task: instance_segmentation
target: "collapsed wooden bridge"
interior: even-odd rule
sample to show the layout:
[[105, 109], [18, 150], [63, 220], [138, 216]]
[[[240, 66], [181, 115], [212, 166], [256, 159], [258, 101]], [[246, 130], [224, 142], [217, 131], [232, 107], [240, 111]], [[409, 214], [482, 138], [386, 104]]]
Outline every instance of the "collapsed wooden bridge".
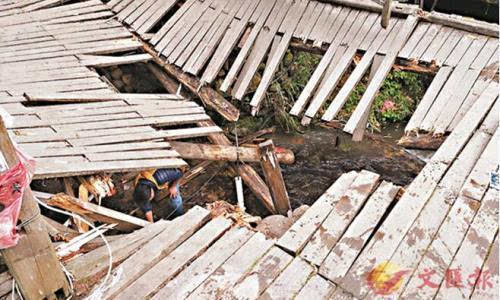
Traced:
[[[38, 161], [36, 179], [108, 172], [135, 171], [148, 168], [185, 166], [184, 162], [166, 139], [206, 137], [215, 144], [232, 145], [199, 105], [177, 94], [177, 82], [164, 82], [169, 94], [119, 94], [95, 68], [114, 65], [154, 61], [210, 108], [232, 121], [238, 120], [239, 111], [211, 87], [231, 53], [236, 56], [219, 89], [242, 101], [262, 61], [266, 66], [250, 104], [257, 115], [265, 94], [287, 49], [295, 44], [324, 54], [290, 113], [301, 117], [304, 125], [321, 112], [323, 121], [333, 120], [353, 89], [372, 65], [373, 78], [344, 130], [360, 139], [376, 92], [397, 60], [407, 60], [440, 68], [406, 129], [409, 134], [425, 131], [438, 135], [450, 133], [440, 148], [410, 186], [404, 191], [388, 182], [380, 182], [379, 175], [366, 171], [345, 173], [279, 240], [272, 240], [221, 217], [210, 221], [208, 211], [197, 207], [173, 222], [158, 222], [111, 243], [115, 264], [116, 283], [105, 292], [106, 297], [204, 298], [271, 299], [294, 298], [374, 298], [386, 292], [387, 280], [369, 274], [402, 275], [389, 291], [400, 298], [498, 298], [498, 235], [498, 188], [490, 183], [490, 174], [497, 168], [498, 122], [498, 26], [460, 18], [422, 13], [410, 6], [397, 6], [386, 30], [379, 25], [379, 6], [365, 1], [267, 1], [189, 0], [185, 1], [113, 0], [106, 3], [93, 0], [64, 5], [62, 0], [3, 1], [0, 7], [0, 63], [0, 107], [15, 118], [8, 129], [13, 139]], [[107, 254], [104, 246], [67, 262], [66, 267], [74, 274], [79, 285], [107, 269]], [[273, 210], [272, 192], [249, 165], [237, 166], [245, 181], [257, 183], [252, 189]], [[448, 273], [459, 268], [464, 276], [491, 274], [487, 285], [477, 279], [449, 288]], [[357, 54], [363, 56], [327, 108], [327, 101]], [[431, 270], [436, 287], [421, 287], [421, 275]], [[1, 285], [11, 286], [10, 276]]]
[[[322, 121], [332, 121], [346, 102], [350, 94], [371, 66], [373, 75], [361, 101], [343, 129], [358, 139], [362, 137], [373, 101], [380, 87], [397, 59], [403, 59], [426, 64], [433, 64], [439, 71], [413, 119], [408, 126], [407, 131], [420, 130], [440, 134], [451, 132], [468, 110], [475, 96], [481, 93], [496, 72], [487, 72], [488, 69], [498, 70], [498, 29], [495, 25], [452, 17], [445, 17], [436, 13], [427, 15], [410, 6], [397, 7], [387, 29], [381, 28], [379, 13], [361, 8], [379, 11], [380, 7], [368, 1], [330, 1], [335, 4], [315, 1], [202, 1], [191, 0], [181, 4], [177, 1], [167, 1], [163, 3], [148, 1], [112, 0], [107, 5], [116, 13], [118, 18], [154, 46], [155, 53], [167, 63], [199, 78], [201, 83], [212, 84], [232, 53], [236, 55], [219, 89], [240, 101], [249, 93], [253, 93], [250, 104], [253, 108], [252, 113], [257, 114], [282, 59], [293, 41], [301, 41], [311, 49], [324, 51], [322, 58], [291, 110], [291, 114], [297, 116], [303, 115], [302, 124], [307, 125], [319, 112], [323, 112]], [[359, 50], [364, 53], [353, 71], [330, 103], [326, 105]], [[154, 26], [165, 15], [174, 9], [177, 5], [181, 5], [159, 29], [151, 31]], [[260, 81], [255, 91], [248, 90], [255, 75], [259, 75]], [[266, 64], [263, 74], [257, 74], [261, 62]]]

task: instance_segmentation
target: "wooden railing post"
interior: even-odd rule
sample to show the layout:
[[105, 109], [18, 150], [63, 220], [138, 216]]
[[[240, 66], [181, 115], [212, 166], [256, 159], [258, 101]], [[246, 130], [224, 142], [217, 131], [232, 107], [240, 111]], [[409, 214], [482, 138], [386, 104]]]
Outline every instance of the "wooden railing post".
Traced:
[[[65, 298], [69, 296], [71, 292], [67, 279], [62, 269], [43, 222], [40, 216], [40, 210], [29, 186], [24, 193], [19, 220], [23, 221], [30, 220], [21, 230], [18, 245], [0, 251], [8, 267], [11, 274], [18, 284], [25, 299], [57, 299], [57, 297]], [[0, 156], [2, 154], [8, 167], [15, 166], [19, 161], [14, 147], [1, 117], [0, 118]]]
[[280, 214], [286, 216], [288, 212], [291, 208], [289, 198], [283, 178], [278, 159], [275, 152], [275, 148], [271, 139], [259, 144], [261, 163], [265, 177], [271, 193], [275, 209]]

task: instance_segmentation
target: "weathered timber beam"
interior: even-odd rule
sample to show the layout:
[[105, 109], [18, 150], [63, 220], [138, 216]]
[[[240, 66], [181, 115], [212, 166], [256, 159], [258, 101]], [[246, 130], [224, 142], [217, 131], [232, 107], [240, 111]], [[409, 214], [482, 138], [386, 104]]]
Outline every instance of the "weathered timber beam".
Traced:
[[[437, 12], [427, 12], [422, 10], [416, 5], [411, 5], [399, 3], [394, 3], [391, 8], [391, 13], [401, 15], [417, 15], [422, 19], [430, 22], [444, 25], [463, 30], [479, 34], [482, 34], [495, 37], [499, 37], [499, 33], [498, 24], [485, 22], [463, 17], [462, 16], [446, 14]], [[319, 0], [320, 2], [331, 3], [339, 5], [381, 13], [383, 9], [382, 5], [379, 4], [372, 1], [346, 0]]]
[[281, 170], [272, 140], [268, 140], [260, 144], [259, 143], [261, 165], [263, 170], [273, 198], [273, 202], [277, 212], [282, 215], [286, 216], [288, 212], [291, 208], [289, 198], [283, 178]]
[[390, 18], [391, 16], [391, 12], [392, 0], [385, 0], [384, 3], [382, 13], [381, 24], [382, 28], [386, 29], [388, 27]]
[[[319, 2], [330, 3], [354, 8], [359, 9], [366, 10], [374, 12], [381, 13], [383, 9], [383, 6], [375, 2], [368, 0], [318, 0]], [[412, 5], [397, 3], [391, 6], [391, 12], [395, 14], [409, 15], [417, 13], [419, 11], [419, 7], [416, 5]]]
[[421, 19], [434, 23], [443, 25], [467, 31], [478, 34], [481, 34], [495, 37], [499, 37], [499, 26], [498, 24], [481, 21], [473, 19], [468, 19], [461, 16], [455, 15], [446, 14], [433, 11], [429, 13], [427, 12], [420, 12], [419, 15]]
[[[235, 162], [239, 160], [243, 162], [260, 162], [260, 156], [258, 148], [241, 146], [240, 147], [221, 145], [195, 144], [197, 143], [177, 142], [171, 141], [170, 144], [180, 155], [184, 159], [210, 160], [219, 161], [228, 161]], [[276, 154], [280, 163], [294, 163], [293, 153], [288, 152], [280, 152]]]
[[[242, 178], [245, 183], [250, 189], [257, 197], [268, 210], [272, 213], [276, 213], [270, 192], [264, 181], [254, 169], [250, 166], [246, 164], [239, 164], [237, 168], [239, 174]], [[226, 145], [231, 146], [232, 144], [230, 140], [222, 133], [216, 133], [212, 134], [209, 134], [208, 137], [211, 142], [215, 144]], [[203, 121], [197, 122], [198, 125], [204, 127], [215, 126], [215, 122], [211, 121]]]
[[[180, 87], [179, 83], [169, 76], [157, 65], [152, 63], [147, 63], [146, 65], [148, 68], [155, 76], [169, 93], [177, 94], [179, 91], [179, 87]], [[185, 91], [181, 90], [179, 95], [183, 97], [184, 98], [188, 100], [189, 96]]]
[[191, 75], [183, 72], [181, 69], [174, 65], [165, 62], [161, 60], [157, 52], [146, 42], [142, 41], [144, 50], [150, 54], [155, 62], [160, 66], [169, 74], [176, 78], [181, 83], [185, 86], [194, 94], [198, 96], [205, 105], [213, 109], [223, 116], [227, 120], [233, 122], [238, 121], [240, 113], [238, 109], [228, 101], [220, 94], [208, 85], [202, 85], [197, 77]]
[[[61, 290], [65, 297], [71, 296], [70, 286], [63, 272], [47, 232], [45, 224], [40, 216], [40, 210], [29, 186], [28, 185], [23, 196], [19, 219], [21, 222], [30, 220], [23, 228], [20, 233], [20, 237], [16, 246], [6, 249], [0, 251], [8, 267], [10, 272], [15, 279], [20, 288], [25, 299], [56, 299], [56, 292]], [[4, 159], [8, 167], [12, 167], [20, 163], [15, 150], [4, 124], [3, 120], [0, 116], [0, 154]]]
[[447, 137], [441, 136], [436, 137], [430, 134], [424, 134], [426, 135], [410, 136], [411, 135], [404, 136], [398, 141], [398, 145], [410, 149], [432, 150], [436, 150], [439, 148], [446, 138]]

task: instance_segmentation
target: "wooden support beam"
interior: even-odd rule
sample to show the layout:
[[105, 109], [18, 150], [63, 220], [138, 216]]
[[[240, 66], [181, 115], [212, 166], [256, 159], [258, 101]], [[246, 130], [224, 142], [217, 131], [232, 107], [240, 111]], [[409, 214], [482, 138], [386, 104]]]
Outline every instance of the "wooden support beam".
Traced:
[[[67, 297], [71, 295], [70, 286], [63, 272], [47, 232], [45, 224], [40, 216], [40, 210], [29, 187], [27, 187], [23, 197], [19, 220], [24, 221], [30, 220], [23, 228], [20, 233], [20, 238], [17, 245], [11, 248], [1, 250], [1, 253], [8, 267], [11, 274], [15, 279], [20, 288], [25, 299], [56, 299], [56, 292], [60, 292]], [[4, 157], [5, 161], [9, 167], [16, 165], [19, 161], [14, 147], [3, 122], [2, 118], [0, 118], [0, 155]]]
[[[175, 80], [169, 76], [157, 65], [153, 63], [149, 63], [145, 65], [148, 67], [148, 68], [155, 76], [169, 93], [176, 94], [177, 94], [181, 85]], [[180, 95], [181, 96], [186, 99], [190, 98], [188, 94], [184, 91], [181, 90]]]
[[[170, 144], [180, 155], [184, 159], [212, 160], [217, 161], [228, 161], [235, 162], [239, 160], [243, 162], [260, 162], [260, 158], [259, 149], [255, 147], [251, 147], [240, 146], [240, 147], [221, 145], [212, 145], [169, 141]], [[289, 151], [276, 153], [279, 162], [289, 164], [294, 162], [293, 152], [291, 153]]]
[[[484, 21], [480, 21], [464, 17], [457, 15], [453, 15], [436, 12], [426, 12], [422, 10], [416, 5], [411, 5], [399, 3], [394, 3], [391, 8], [391, 13], [399, 15], [418, 15], [420, 19], [433, 23], [445, 25], [454, 28], [468, 31], [473, 33], [486, 35], [495, 37], [499, 37], [499, 33], [498, 24], [490, 23]], [[346, 0], [320, 0], [318, 1], [334, 4], [381, 13], [383, 9], [382, 5], [379, 4], [372, 1]]]
[[[244, 182], [270, 212], [274, 214], [276, 212], [269, 189], [266, 185], [264, 181], [259, 175], [251, 166], [245, 164], [241, 164], [237, 166], [239, 174], [242, 178]], [[208, 137], [211, 142], [215, 144], [226, 145], [232, 145], [231, 141], [222, 133], [215, 133], [213, 134], [209, 134]], [[210, 120], [208, 121], [201, 121], [196, 123], [200, 126], [206, 127], [215, 126], [215, 123]]]
[[390, 18], [391, 16], [391, 12], [392, 0], [385, 0], [384, 3], [382, 13], [381, 24], [382, 28], [386, 29], [388, 27]]
[[261, 161], [261, 165], [263, 169], [267, 183], [268, 183], [271, 193], [273, 197], [273, 202], [276, 209], [278, 213], [286, 216], [288, 212], [291, 208], [289, 199], [285, 184], [282, 175], [280, 166], [275, 152], [275, 148], [272, 140], [267, 140], [259, 145]]
[[[152, 56], [154, 61], [160, 66], [169, 74], [176, 78], [181, 83], [190, 90], [193, 94], [198, 95], [202, 102], [207, 106], [213, 109], [223, 116], [227, 120], [233, 122], [238, 121], [240, 113], [238, 109], [228, 101], [220, 94], [208, 85], [202, 85], [198, 78], [189, 74], [185, 73], [181, 69], [174, 65], [168, 63], [161, 60], [157, 52], [147, 43], [143, 41], [143, 49]], [[138, 35], [137, 38], [141, 38]]]

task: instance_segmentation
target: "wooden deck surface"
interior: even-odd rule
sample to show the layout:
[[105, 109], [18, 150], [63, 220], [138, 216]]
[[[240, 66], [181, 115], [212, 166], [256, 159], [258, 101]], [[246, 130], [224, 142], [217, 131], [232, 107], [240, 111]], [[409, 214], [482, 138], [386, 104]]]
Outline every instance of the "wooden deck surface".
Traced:
[[121, 172], [163, 167], [182, 167], [186, 164], [165, 140], [204, 136], [222, 131], [218, 126], [200, 127], [195, 123], [210, 120], [203, 107], [176, 95], [166, 94], [120, 94], [93, 68], [146, 62], [151, 59], [151, 55], [142, 53], [142, 45], [114, 16], [113, 12], [100, 1], [93, 0], [67, 4], [63, 1], [46, 0], [42, 1], [31, 0], [14, 3], [0, 3], [0, 10], [0, 107], [14, 117], [14, 122], [8, 129], [13, 138], [25, 152], [34, 157], [37, 163], [35, 178], [61, 177], [106, 172]]

